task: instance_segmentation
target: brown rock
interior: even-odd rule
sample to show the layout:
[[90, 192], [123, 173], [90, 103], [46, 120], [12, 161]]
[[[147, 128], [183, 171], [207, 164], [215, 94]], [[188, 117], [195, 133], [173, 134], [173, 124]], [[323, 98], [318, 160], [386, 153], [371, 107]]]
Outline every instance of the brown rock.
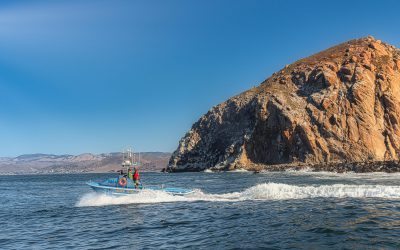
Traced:
[[[335, 162], [335, 166], [340, 166], [343, 170], [355, 168], [360, 172], [369, 170], [345, 162], [370, 162], [388, 160], [398, 160], [400, 151], [400, 51], [372, 37], [368, 37], [347, 42], [326, 50], [287, 66], [257, 87], [236, 96], [214, 107], [194, 124], [191, 129], [181, 140], [178, 148], [173, 154], [168, 165], [175, 171], [199, 170], [211, 167], [215, 169], [251, 168], [256, 165], [266, 165], [271, 166], [275, 164], [297, 164], [301, 163], [314, 164]], [[326, 165], [328, 169], [335, 170], [333, 165]]]
[[348, 65], [343, 66], [340, 70], [340, 73], [344, 75], [352, 75], [352, 70], [350, 66]]
[[399, 72], [400, 68], [400, 59], [399, 59], [395, 61], [396, 67], [397, 65], [397, 69]]

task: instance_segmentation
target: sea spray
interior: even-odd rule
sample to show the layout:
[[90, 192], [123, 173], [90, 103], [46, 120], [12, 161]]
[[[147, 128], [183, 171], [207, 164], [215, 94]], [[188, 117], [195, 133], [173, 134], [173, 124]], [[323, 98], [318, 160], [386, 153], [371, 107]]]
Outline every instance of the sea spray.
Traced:
[[124, 204], [141, 203], [155, 203], [168, 202], [185, 201], [185, 198], [178, 196], [174, 196], [167, 193], [166, 192], [149, 190], [144, 190], [137, 194], [116, 196], [112, 196], [104, 194], [92, 192], [83, 195], [77, 203], [76, 206], [80, 207], [89, 206], [95, 206], [116, 205]]
[[269, 183], [259, 184], [240, 192], [236, 192], [221, 194], [208, 194], [198, 190], [191, 194], [186, 196], [174, 196], [162, 191], [145, 190], [137, 194], [116, 197], [103, 194], [93, 193], [89, 193], [82, 196], [76, 205], [80, 207], [91, 206], [100, 206], [126, 204], [143, 203], [183, 202], [203, 201], [212, 202], [230, 202], [254, 200], [281, 200], [296, 199], [319, 198], [379, 198], [400, 199], [400, 186], [368, 185], [348, 185], [342, 184], [311, 186], [303, 186], [291, 185], [280, 183], [274, 183]]
[[400, 198], [400, 186], [367, 185], [349, 185], [339, 184], [315, 186], [300, 186], [277, 183], [267, 183], [263, 184], [260, 184], [250, 188], [241, 193], [241, 199], [246, 200], [250, 199], [255, 200], [268, 200], [275, 199], [279, 200], [284, 199], [299, 199], [323, 197], [324, 198], [344, 198], [348, 197], [355, 198]]

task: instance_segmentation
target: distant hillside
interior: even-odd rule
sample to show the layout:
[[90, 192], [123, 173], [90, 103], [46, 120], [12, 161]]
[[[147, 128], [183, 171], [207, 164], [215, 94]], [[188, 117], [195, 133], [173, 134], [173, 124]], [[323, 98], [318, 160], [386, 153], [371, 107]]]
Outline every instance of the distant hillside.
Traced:
[[[121, 169], [122, 153], [114, 153], [96, 154], [84, 153], [86, 154], [74, 155], [63, 155], [41, 154], [28, 154], [15, 157], [0, 157], [0, 174], [32, 174], [55, 173], [71, 173], [94, 172], [114, 172]], [[140, 152], [142, 165], [141, 170], [144, 171], [159, 171], [166, 166], [171, 155], [170, 153], [158, 152]]]

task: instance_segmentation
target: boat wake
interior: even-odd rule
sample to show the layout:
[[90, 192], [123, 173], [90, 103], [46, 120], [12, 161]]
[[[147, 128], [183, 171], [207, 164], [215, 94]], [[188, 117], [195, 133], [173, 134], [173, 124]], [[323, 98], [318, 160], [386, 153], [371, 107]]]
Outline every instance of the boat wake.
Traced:
[[83, 195], [75, 205], [79, 207], [92, 206], [99, 206], [140, 203], [140, 204], [151, 203], [174, 202], [191, 202], [195, 201], [226, 202], [230, 202], [252, 200], [279, 200], [296, 199], [319, 198], [377, 198], [400, 199], [400, 186], [368, 185], [347, 185], [341, 184], [313, 186], [300, 186], [277, 183], [266, 183], [253, 186], [241, 192], [237, 192], [221, 194], [210, 194], [204, 193], [200, 190], [196, 190], [194, 193], [184, 196], [174, 196], [162, 191], [146, 190], [137, 194], [129, 195], [118, 197], [110, 196], [93, 192]]

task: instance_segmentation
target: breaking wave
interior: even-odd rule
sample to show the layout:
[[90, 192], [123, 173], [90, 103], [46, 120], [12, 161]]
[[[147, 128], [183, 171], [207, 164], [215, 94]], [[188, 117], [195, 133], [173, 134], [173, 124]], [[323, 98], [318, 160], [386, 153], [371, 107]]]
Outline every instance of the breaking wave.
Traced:
[[[334, 172], [318, 171], [314, 171], [310, 168], [306, 168], [299, 170], [289, 169], [285, 171], [287, 173], [291, 175], [300, 176], [311, 176], [318, 179], [350, 179], [373, 180], [400, 180], [400, 173], [373, 172], [364, 173], [348, 172], [340, 173]], [[270, 174], [267, 172], [261, 172], [265, 174]]]
[[211, 194], [203, 193], [200, 189], [191, 194], [184, 196], [174, 196], [162, 191], [145, 190], [137, 194], [118, 197], [110, 196], [103, 194], [93, 193], [84, 194], [76, 204], [77, 207], [93, 206], [120, 205], [118, 204], [149, 203], [178, 202], [207, 201], [212, 202], [218, 201], [221, 202], [230, 202], [252, 200], [282, 200], [295, 199], [318, 198], [379, 198], [400, 199], [400, 186], [368, 185], [347, 185], [341, 184], [313, 186], [300, 186], [277, 183], [266, 183], [253, 186], [241, 192], [237, 192], [221, 194]]

